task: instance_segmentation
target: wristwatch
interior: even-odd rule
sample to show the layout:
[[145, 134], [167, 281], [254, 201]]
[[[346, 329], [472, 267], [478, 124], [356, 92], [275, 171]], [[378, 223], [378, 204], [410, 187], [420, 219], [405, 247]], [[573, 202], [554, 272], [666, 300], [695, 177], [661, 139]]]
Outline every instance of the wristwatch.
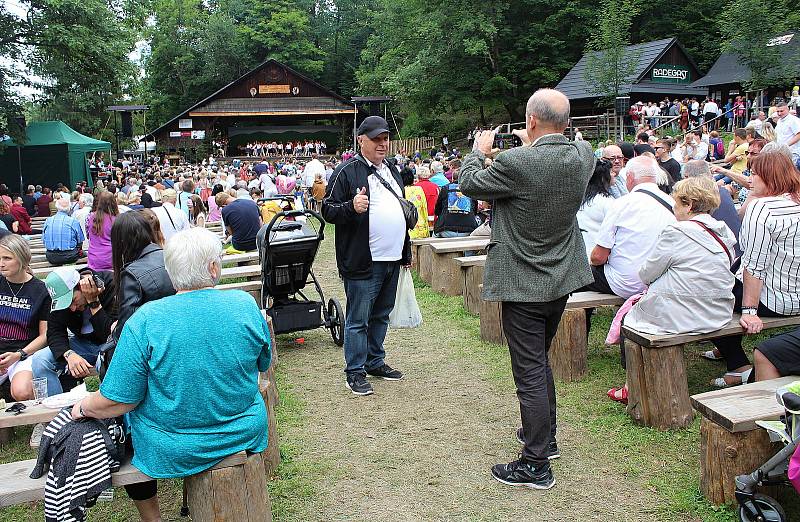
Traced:
[[100, 307], [101, 305], [100, 301], [99, 300], [87, 304], [87, 306], [91, 308], [92, 309], [96, 309]]
[[743, 307], [741, 310], [742, 315], [753, 315], [753, 316], [757, 315], [757, 308], [753, 307]]
[[17, 350], [17, 351], [20, 355], [20, 361], [24, 361], [30, 356], [22, 349]]
[[67, 350], [64, 354], [64, 359], [67, 360], [68, 360], [69, 356], [70, 356], [75, 352], [72, 350]]

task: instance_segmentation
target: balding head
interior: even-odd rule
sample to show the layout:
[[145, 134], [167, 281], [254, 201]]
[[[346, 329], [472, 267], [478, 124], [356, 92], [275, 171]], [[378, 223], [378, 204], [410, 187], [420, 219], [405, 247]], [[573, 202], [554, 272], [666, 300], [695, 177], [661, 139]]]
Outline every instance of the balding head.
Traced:
[[609, 145], [604, 147], [602, 153], [602, 159], [603, 159], [611, 163], [612, 176], [617, 176], [625, 164], [624, 156], [620, 147], [616, 145]]
[[627, 170], [626, 183], [629, 190], [642, 183], [655, 183], [659, 173], [660, 167], [654, 158], [647, 156], [639, 156], [630, 160], [626, 165]]
[[708, 163], [703, 160], [691, 160], [684, 165], [683, 172], [683, 178], [700, 177], [711, 178], [712, 174]]
[[570, 109], [570, 102], [563, 93], [552, 89], [538, 89], [529, 99], [526, 106], [526, 117], [528, 134], [533, 140], [547, 133], [563, 133], [569, 123]]

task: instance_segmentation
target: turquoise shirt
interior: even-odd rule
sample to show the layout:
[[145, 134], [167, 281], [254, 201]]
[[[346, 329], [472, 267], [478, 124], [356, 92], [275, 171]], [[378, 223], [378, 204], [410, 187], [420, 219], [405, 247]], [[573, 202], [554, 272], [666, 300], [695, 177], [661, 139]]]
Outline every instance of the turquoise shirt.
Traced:
[[204, 471], [228, 456], [241, 451], [260, 452], [267, 448], [267, 411], [258, 387], [258, 375], [269, 368], [271, 353], [268, 326], [253, 298], [245, 292], [205, 289], [167, 297], [147, 303], [137, 310], [124, 326], [109, 369], [99, 390], [103, 396], [117, 402], [138, 405], [129, 415], [134, 452], [132, 464], [152, 478], [184, 477]]

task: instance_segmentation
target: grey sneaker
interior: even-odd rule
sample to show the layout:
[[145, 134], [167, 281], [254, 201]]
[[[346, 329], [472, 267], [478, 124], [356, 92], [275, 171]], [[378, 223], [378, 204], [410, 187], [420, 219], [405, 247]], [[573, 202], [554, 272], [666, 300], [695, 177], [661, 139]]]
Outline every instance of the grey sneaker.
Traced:
[[39, 448], [42, 436], [45, 429], [45, 424], [39, 423], [34, 426], [30, 439], [29, 444], [31, 448], [35, 449]]
[[498, 464], [493, 467], [491, 471], [494, 478], [500, 482], [507, 485], [528, 487], [534, 489], [546, 490], [551, 488], [555, 485], [555, 481], [549, 462], [538, 468], [534, 467], [522, 460], [518, 460], [505, 464]]

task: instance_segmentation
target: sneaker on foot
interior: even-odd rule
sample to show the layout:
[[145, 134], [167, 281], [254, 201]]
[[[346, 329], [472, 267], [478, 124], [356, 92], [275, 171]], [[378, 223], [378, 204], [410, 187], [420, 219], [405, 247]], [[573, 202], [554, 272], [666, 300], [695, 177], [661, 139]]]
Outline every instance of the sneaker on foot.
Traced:
[[353, 394], [363, 396], [373, 394], [373, 388], [367, 381], [365, 375], [359, 373], [355, 374], [348, 374], [346, 380], [346, 384]]
[[536, 468], [521, 459], [507, 464], [498, 464], [492, 467], [492, 476], [501, 483], [514, 486], [522, 486], [534, 489], [546, 490], [552, 488], [555, 484], [555, 480], [551, 469], [549, 463]]
[[[560, 453], [556, 441], [551, 441], [548, 446], [547, 451], [547, 457], [550, 461], [556, 459], [560, 457]], [[517, 439], [520, 444], [524, 444], [524, 437], [523, 428], [519, 427], [515, 433]]]
[[403, 374], [398, 370], [391, 368], [388, 364], [384, 364], [377, 368], [370, 370], [366, 370], [369, 375], [382, 378], [386, 380], [399, 380], [403, 378]]

